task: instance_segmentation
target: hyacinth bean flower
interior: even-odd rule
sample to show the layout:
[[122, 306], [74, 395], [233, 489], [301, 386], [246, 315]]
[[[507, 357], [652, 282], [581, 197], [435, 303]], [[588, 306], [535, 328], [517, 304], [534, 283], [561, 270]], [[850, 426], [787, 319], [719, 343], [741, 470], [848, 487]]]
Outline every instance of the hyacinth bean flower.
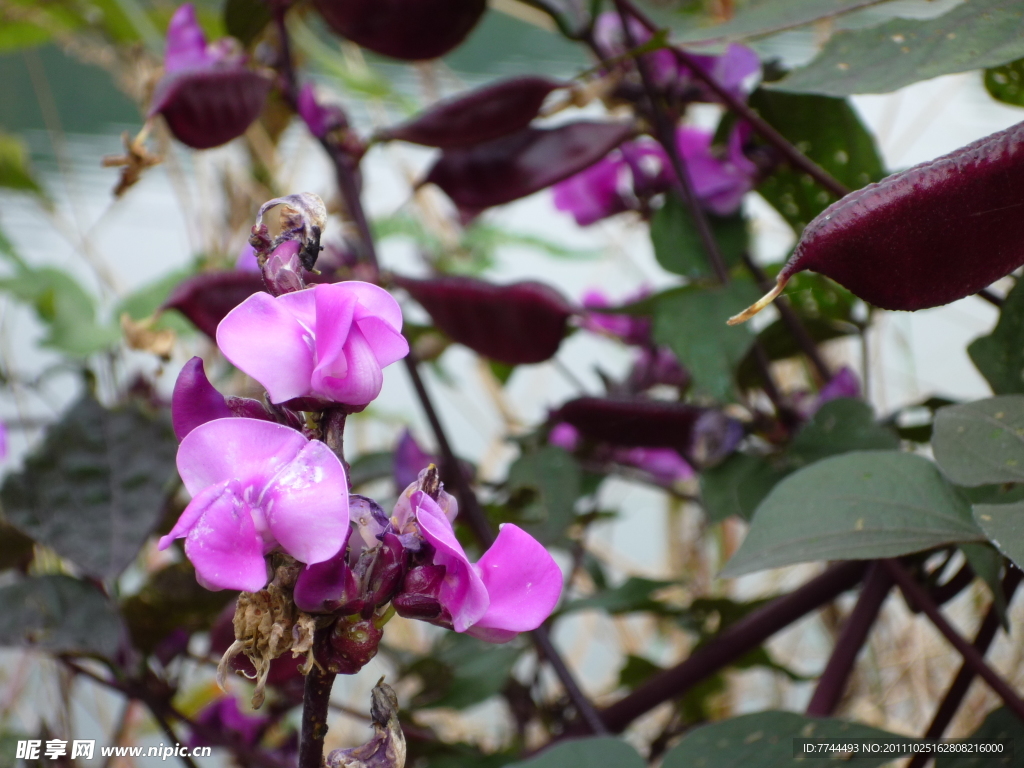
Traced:
[[206, 375], [203, 360], [194, 356], [182, 368], [176, 380], [171, 400], [172, 427], [179, 442], [194, 429], [202, 424], [221, 418], [240, 417], [264, 420], [273, 419], [260, 402], [249, 398], [225, 397], [210, 383]]
[[275, 297], [262, 292], [252, 295], [229, 313], [217, 328], [217, 343], [223, 353], [233, 364], [265, 387], [272, 403], [279, 404], [299, 397], [363, 407], [380, 393], [383, 381], [382, 368], [403, 358], [410, 349], [401, 333], [402, 315], [398, 304], [387, 291], [369, 283], [350, 281], [324, 285]]
[[187, 2], [176, 11], [169, 24], [163, 76], [156, 86], [148, 115], [162, 114], [172, 132], [179, 141], [195, 149], [206, 149], [223, 144], [243, 134], [262, 110], [271, 86], [269, 75], [249, 69], [236, 41], [228, 37], [208, 46], [192, 5]]
[[410, 500], [421, 535], [434, 549], [432, 564], [444, 567], [444, 575], [438, 586], [437, 599], [450, 616], [453, 629], [489, 642], [507, 642], [520, 632], [536, 629], [554, 610], [562, 590], [562, 574], [552, 557], [538, 541], [513, 524], [502, 524], [498, 537], [477, 563], [471, 563], [455, 535], [451, 522], [440, 507], [424, 491], [415, 491]]
[[[603, 335], [615, 337], [628, 344], [644, 346], [651, 344], [651, 319], [646, 317], [637, 317], [627, 314], [616, 314], [598, 311], [583, 312], [581, 325], [586, 330]], [[582, 299], [582, 305], [585, 310], [599, 310], [611, 307], [612, 303], [604, 293], [596, 289], [591, 289], [585, 293]], [[651, 295], [650, 288], [643, 287], [623, 300], [622, 304], [628, 304], [642, 300]]]
[[345, 543], [350, 528], [347, 479], [340, 461], [323, 442], [309, 440], [296, 430], [272, 422], [241, 418], [221, 418], [197, 426], [183, 438], [177, 457], [178, 472], [192, 499], [171, 531], [158, 542], [164, 550], [176, 539], [185, 538], [185, 553], [195, 567], [198, 581], [210, 589], [234, 589], [254, 592], [264, 587], [268, 577], [265, 555], [278, 548], [307, 565], [322, 562], [334, 556]]
[[[721, 55], [711, 55], [690, 53], [691, 58], [706, 73], [712, 75], [717, 83], [737, 98], [745, 100], [748, 83], [760, 69], [759, 57], [751, 48], [731, 43]], [[656, 87], [668, 90], [689, 101], [718, 102], [718, 96], [692, 74], [686, 66], [680, 63], [672, 51], [662, 48], [644, 55]], [[622, 30], [621, 16], [615, 11], [608, 11], [599, 15], [595, 22], [593, 36], [598, 49], [609, 59], [625, 55], [630, 47]], [[633, 43], [640, 45], [650, 40], [653, 35], [637, 19], [631, 18], [629, 27]]]
[[[615, 447], [607, 455], [608, 459], [622, 465], [634, 467], [649, 474], [660, 483], [668, 485], [693, 478], [695, 474], [689, 463], [675, 450], [668, 448], [651, 448], [643, 447], [627, 448]], [[548, 443], [572, 452], [578, 449], [581, 443], [580, 432], [573, 426], [565, 422], [559, 422], [553, 426], [548, 435]]]
[[[205, 706], [195, 717], [195, 723], [198, 727], [188, 742], [190, 747], [211, 746], [223, 743], [223, 739], [240, 739], [243, 744], [250, 747], [256, 744], [261, 734], [270, 725], [270, 717], [246, 714], [241, 711], [237, 699], [233, 696], [224, 696]], [[218, 741], [209, 740], [207, 736], [214, 736]]]
[[[673, 173], [669, 159], [661, 146], [647, 139], [641, 139], [623, 145], [596, 164], [553, 186], [555, 207], [572, 215], [580, 226], [585, 226], [618, 213], [639, 208], [639, 200], [667, 190], [672, 186]], [[696, 195], [706, 209], [717, 215], [730, 215], [738, 209], [744, 195], [753, 188], [758, 168], [743, 152], [743, 143], [750, 131], [746, 124], [739, 124], [730, 136], [725, 156], [721, 158], [712, 151], [712, 133], [693, 127], [682, 127], [676, 131], [677, 147], [686, 165], [687, 173]]]

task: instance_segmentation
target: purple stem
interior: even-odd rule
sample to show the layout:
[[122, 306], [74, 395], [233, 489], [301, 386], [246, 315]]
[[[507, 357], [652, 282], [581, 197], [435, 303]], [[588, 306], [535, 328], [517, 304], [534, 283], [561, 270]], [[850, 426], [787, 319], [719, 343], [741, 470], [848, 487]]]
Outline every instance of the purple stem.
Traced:
[[679, 697], [694, 686], [758, 647], [774, 634], [855, 586], [861, 579], [867, 566], [864, 561], [846, 561], [833, 566], [792, 593], [778, 598], [728, 627], [711, 642], [698, 650], [680, 664], [653, 677], [621, 700], [601, 711], [601, 718], [611, 732], [620, 732], [634, 720], [662, 703]]
[[892, 587], [892, 579], [882, 564], [876, 562], [870, 567], [857, 603], [844, 624], [829, 660], [822, 674], [806, 711], [807, 715], [813, 717], [827, 717], [833, 714], [841, 699], [858, 655]]
[[[960, 706], [975, 677], [975, 671], [965, 662], [961, 666], [949, 688], [923, 738], [928, 739], [940, 739]], [[982, 621], [973, 643], [979, 654], [984, 655], [994, 639], [1000, 624], [1000, 616], [994, 601]], [[1004, 577], [1002, 588], [1008, 606], [1024, 574], [1018, 568], [1010, 567]], [[925, 753], [919, 753], [911, 759], [905, 768], [922, 768], [932, 757]]]
[[323, 762], [324, 746], [324, 739], [328, 730], [327, 719], [331, 691], [336, 674], [321, 670], [315, 663], [305, 678], [298, 761], [298, 768], [321, 768]]
[[929, 593], [912, 578], [896, 559], [882, 561], [892, 578], [899, 586], [908, 602], [913, 604], [925, 613], [935, 626], [964, 658], [964, 663], [975, 673], [981, 676], [1000, 697], [1008, 708], [1020, 719], [1024, 722], [1024, 703], [1017, 694], [985, 661], [978, 649], [967, 641], [948, 623]]

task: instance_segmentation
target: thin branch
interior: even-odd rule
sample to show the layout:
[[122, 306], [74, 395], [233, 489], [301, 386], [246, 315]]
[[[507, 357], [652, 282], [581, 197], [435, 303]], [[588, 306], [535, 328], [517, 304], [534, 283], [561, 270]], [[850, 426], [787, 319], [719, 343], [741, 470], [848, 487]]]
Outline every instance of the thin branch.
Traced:
[[[966, 662], [961, 665], [923, 738], [928, 740], [941, 738], [958, 710], [975, 676], [974, 670]], [[985, 615], [972, 644], [979, 654], [984, 655], [994, 639], [1000, 624], [1000, 618], [996, 602], [995, 600]], [[1010, 566], [1003, 580], [1002, 589], [1008, 606], [1024, 574], [1017, 568]], [[922, 768], [932, 757], [926, 753], [919, 753], [911, 759], [905, 768]]]
[[987, 302], [998, 308], [1002, 307], [1005, 300], [987, 288], [978, 291], [976, 295]]
[[611, 731], [620, 732], [636, 719], [664, 702], [679, 698], [694, 686], [758, 647], [773, 635], [852, 588], [860, 581], [867, 566], [864, 561], [846, 561], [833, 566], [792, 593], [778, 598], [728, 627], [711, 642], [696, 651], [680, 664], [653, 677], [621, 700], [601, 711], [601, 718]]
[[979, 650], [965, 640], [946, 620], [928, 592], [916, 582], [896, 559], [883, 560], [886, 568], [909, 602], [914, 604], [923, 611], [937, 628], [963, 657], [965, 663], [975, 673], [982, 677], [1018, 718], [1024, 721], [1024, 703], [1014, 690], [987, 664]]
[[[156, 704], [150, 701], [145, 702], [151, 714], [167, 737], [173, 744], [178, 744], [180, 740], [164, 715]], [[176, 756], [186, 768], [199, 768], [188, 754], [180, 753]]]
[[841, 699], [858, 655], [892, 587], [892, 578], [881, 564], [876, 562], [870, 567], [858, 600], [845, 623], [805, 713], [812, 717], [826, 717], [832, 715]]
[[[488, 520], [455, 455], [418, 369], [418, 361], [411, 351], [404, 362], [422, 407], [431, 426], [435, 439], [441, 452], [444, 474], [454, 485], [459, 502], [460, 515], [468, 524], [479, 544], [487, 548], [494, 542], [494, 535]], [[582, 691], [551, 641], [544, 626], [531, 633], [539, 652], [551, 665], [584, 722], [592, 733], [603, 734], [606, 730], [596, 709]]]
[[[322, 670], [315, 663], [305, 678], [298, 761], [298, 768], [321, 768], [324, 752], [324, 739], [328, 730], [327, 717], [331, 692], [336, 675]], [[328, 627], [326, 630], [318, 629], [316, 633], [332, 631]]]

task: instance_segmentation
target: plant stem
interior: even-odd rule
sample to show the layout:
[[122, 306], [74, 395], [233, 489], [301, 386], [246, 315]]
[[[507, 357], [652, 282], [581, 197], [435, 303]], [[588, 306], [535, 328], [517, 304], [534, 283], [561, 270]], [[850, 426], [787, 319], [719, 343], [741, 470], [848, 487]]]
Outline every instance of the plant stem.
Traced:
[[863, 561], [846, 561], [833, 566], [792, 593], [778, 598], [728, 627], [710, 642], [678, 665], [657, 675], [640, 686], [632, 693], [602, 711], [600, 716], [610, 731], [619, 733], [634, 720], [664, 702], [680, 697], [694, 686], [759, 646], [774, 634], [855, 586], [861, 579], [867, 566]]
[[[298, 768], [320, 768], [323, 762], [324, 740], [328, 729], [327, 718], [331, 692], [336, 675], [323, 670], [315, 664], [306, 677], [304, 686], [302, 715], [300, 735]], [[316, 630], [318, 634], [325, 631], [330, 631], [330, 627]]]
[[877, 562], [871, 565], [858, 600], [845, 623], [805, 713], [812, 717], [826, 717], [832, 715], [840, 701], [860, 650], [877, 618], [878, 614], [892, 587], [892, 578], [881, 564]]
[[964, 663], [985, 680], [1017, 717], [1024, 722], [1024, 703], [1017, 694], [985, 661], [978, 649], [968, 642], [948, 623], [929, 593], [912, 578], [897, 560], [889, 559], [882, 562], [909, 602], [914, 604], [923, 611], [937, 628], [963, 657]]
[[[965, 662], [961, 666], [951, 684], [923, 738], [928, 739], [940, 739], [960, 706], [975, 677], [975, 671]], [[985, 654], [994, 639], [1000, 624], [999, 612], [994, 601], [985, 615], [973, 642], [973, 646], [981, 656]], [[1002, 589], [1008, 606], [1024, 574], [1018, 568], [1010, 567], [1003, 580]], [[911, 759], [905, 768], [922, 768], [932, 757], [925, 753], [919, 753]]]
[[[418, 362], [411, 350], [404, 362], [422, 407], [429, 421], [441, 454], [445, 475], [453, 481], [459, 502], [460, 517], [464, 517], [479, 544], [486, 548], [494, 542], [494, 535], [486, 516], [455, 455], [418, 369]], [[542, 626], [531, 633], [540, 654], [548, 660], [589, 731], [596, 734], [604, 734], [606, 730], [596, 709], [585, 695], [551, 641], [546, 629]]]

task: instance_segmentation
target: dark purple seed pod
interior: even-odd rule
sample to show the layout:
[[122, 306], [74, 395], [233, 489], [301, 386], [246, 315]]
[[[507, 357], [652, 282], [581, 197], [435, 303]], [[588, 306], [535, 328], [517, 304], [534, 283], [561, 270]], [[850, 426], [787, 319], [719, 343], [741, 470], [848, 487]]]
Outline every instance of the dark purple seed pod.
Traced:
[[149, 115], [162, 114], [174, 136], [183, 143], [195, 149], [206, 149], [222, 145], [243, 134], [261, 113], [272, 83], [267, 75], [240, 66], [221, 69], [182, 70], [165, 75], [156, 86]]
[[393, 599], [393, 604], [398, 614], [403, 617], [427, 621], [441, 620], [445, 611], [440, 602], [439, 593], [446, 571], [444, 565], [425, 565], [415, 567], [409, 570], [404, 579], [401, 590]]
[[171, 293], [160, 309], [174, 309], [182, 313], [201, 331], [215, 340], [217, 325], [235, 307], [254, 293], [266, 290], [260, 273], [237, 270], [221, 272], [208, 272], [199, 274], [182, 281]]
[[583, 437], [589, 440], [627, 447], [671, 447], [688, 456], [693, 441], [695, 425], [709, 409], [678, 403], [653, 400], [582, 397], [566, 403], [551, 416], [552, 421], [565, 422], [576, 428]]
[[445, 150], [429, 172], [425, 180], [440, 187], [460, 209], [473, 212], [521, 198], [552, 185], [594, 164], [629, 137], [634, 130], [631, 124], [581, 121], [549, 129], [525, 128], [517, 132], [482, 144]]
[[566, 332], [568, 320], [574, 311], [573, 306], [553, 288], [537, 282], [523, 282], [500, 286], [474, 278], [454, 276], [446, 276], [427, 280], [396, 278], [396, 284], [407, 290], [429, 313], [437, 327], [455, 341], [486, 357], [510, 365], [537, 363], [547, 360], [554, 356]]
[[547, 96], [556, 89], [566, 87], [564, 83], [541, 77], [525, 76], [503, 80], [440, 102], [406, 122], [378, 133], [378, 138], [385, 140], [398, 140], [445, 149], [473, 145], [499, 138], [526, 128], [537, 115]]
[[389, 601], [402, 581], [406, 566], [406, 552], [398, 536], [390, 532], [384, 534], [380, 548], [371, 567], [365, 590], [366, 605], [364, 611], [372, 611], [374, 607]]
[[486, 0], [315, 0], [314, 5], [325, 21], [336, 33], [367, 49], [386, 56], [411, 61], [436, 58], [445, 54], [460, 44], [478, 22], [486, 8]]
[[379, 644], [383, 634], [382, 629], [376, 626], [374, 618], [351, 621], [346, 618], [342, 618], [337, 621], [326, 642], [314, 649], [315, 658], [330, 672], [337, 674], [355, 674], [376, 656]]
[[731, 325], [750, 318], [780, 294], [789, 278], [799, 271], [812, 270], [828, 276], [864, 300], [880, 308], [911, 311], [945, 304], [975, 293], [1024, 264], [1024, 220], [1018, 207], [1024, 195], [1024, 122], [936, 159], [899, 172], [846, 196], [823, 211], [805, 229], [795, 251], [778, 276], [775, 290], [729, 321]]

